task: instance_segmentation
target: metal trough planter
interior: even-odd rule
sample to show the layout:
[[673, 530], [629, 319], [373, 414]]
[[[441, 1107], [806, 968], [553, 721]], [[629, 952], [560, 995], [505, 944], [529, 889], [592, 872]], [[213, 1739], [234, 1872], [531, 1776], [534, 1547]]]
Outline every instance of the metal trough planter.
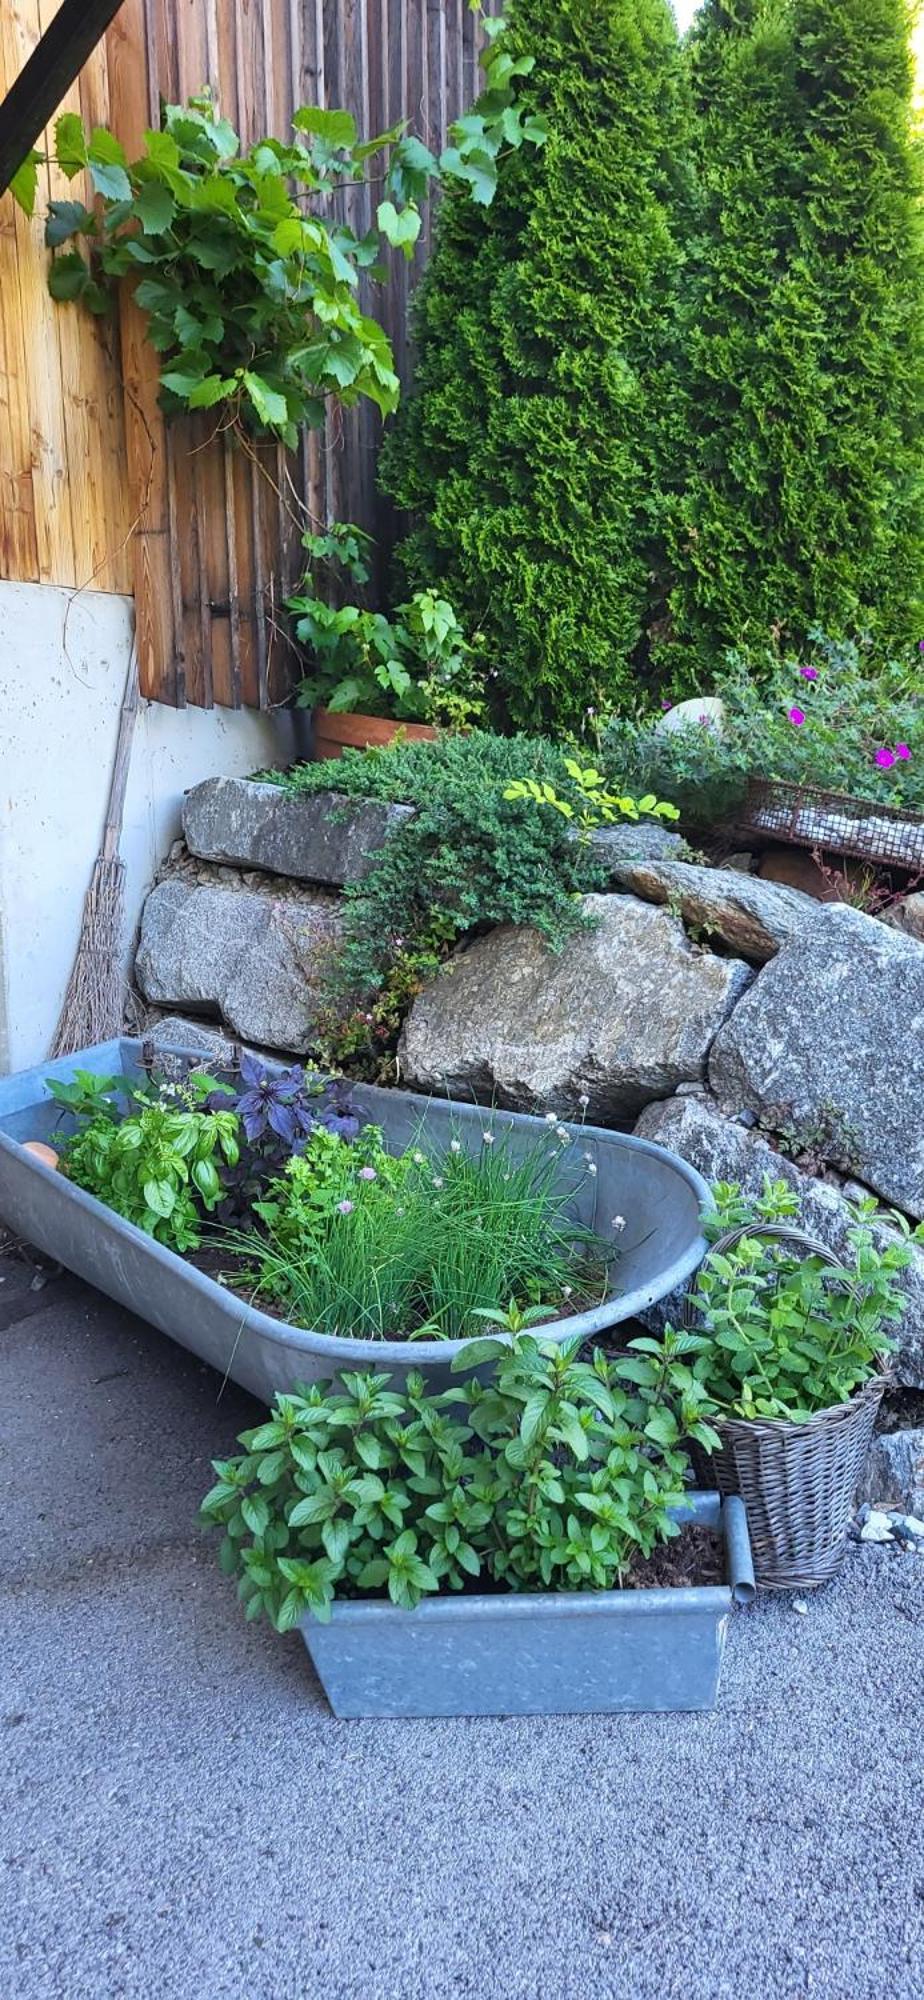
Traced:
[[381, 1601], [336, 1602], [328, 1624], [307, 1613], [299, 1627], [333, 1712], [339, 1717], [430, 1717], [703, 1710], [715, 1707], [730, 1610], [753, 1601], [755, 1590], [745, 1510], [740, 1499], [694, 1492], [682, 1518], [693, 1525], [722, 1530], [728, 1580], [720, 1586], [570, 1593], [432, 1597], [410, 1612]]
[[[329, 1377], [343, 1367], [380, 1368], [400, 1377], [410, 1369], [422, 1370], [435, 1386], [450, 1379], [450, 1362], [460, 1343], [433, 1341], [391, 1342], [338, 1338], [289, 1325], [243, 1301], [22, 1149], [25, 1139], [59, 1141], [68, 1124], [46, 1089], [46, 1077], [69, 1080], [78, 1068], [137, 1080], [144, 1073], [141, 1041], [125, 1039], [104, 1044], [0, 1081], [0, 1220], [28, 1241], [154, 1325], [265, 1402], [299, 1384]], [[698, 1215], [712, 1201], [707, 1185], [687, 1163], [655, 1144], [599, 1128], [570, 1126], [598, 1169], [575, 1203], [576, 1220], [606, 1233], [617, 1213], [628, 1218], [616, 1272], [617, 1290], [601, 1307], [549, 1326], [548, 1337], [590, 1336], [636, 1315], [689, 1280], [706, 1252]], [[426, 1142], [444, 1146], [454, 1136], [475, 1153], [488, 1126], [525, 1148], [544, 1127], [536, 1118], [367, 1086], [357, 1086], [354, 1095], [363, 1115], [383, 1128], [391, 1149], [402, 1150], [420, 1133]], [[175, 1053], [201, 1065], [201, 1053], [178, 1048]]]

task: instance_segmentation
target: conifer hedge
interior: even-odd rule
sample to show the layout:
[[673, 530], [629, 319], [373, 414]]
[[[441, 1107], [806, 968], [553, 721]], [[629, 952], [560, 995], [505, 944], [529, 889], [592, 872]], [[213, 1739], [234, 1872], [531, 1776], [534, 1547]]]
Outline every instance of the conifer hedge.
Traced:
[[546, 114], [551, 136], [541, 152], [504, 161], [493, 205], [485, 213], [450, 193], [443, 201], [434, 251], [416, 302], [416, 380], [382, 455], [383, 483], [416, 522], [398, 553], [407, 586], [440, 585], [471, 632], [483, 632], [499, 719], [533, 729], [580, 726], [586, 711], [624, 697], [646, 665], [663, 569], [662, 485], [682, 461], [673, 324], [684, 135], [677, 36], [668, 0], [513, 0], [506, 46], [535, 56], [535, 69], [520, 87], [523, 106]]
[[912, 63], [906, 0], [734, 0], [706, 0], [689, 43], [699, 185], [705, 203], [684, 282], [688, 455], [686, 489], [671, 526], [673, 643], [666, 649], [681, 685], [704, 680], [725, 647], [781, 629], [799, 643], [814, 624], [839, 635], [869, 628], [888, 647], [921, 635], [924, 534], [921, 468], [924, 437], [924, 253], [921, 158], [912, 123]]

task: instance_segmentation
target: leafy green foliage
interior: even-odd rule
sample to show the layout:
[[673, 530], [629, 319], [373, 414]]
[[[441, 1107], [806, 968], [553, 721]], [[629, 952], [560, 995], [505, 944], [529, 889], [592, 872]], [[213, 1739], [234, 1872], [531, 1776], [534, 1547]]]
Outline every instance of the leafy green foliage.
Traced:
[[[196, 1247], [201, 1239], [201, 1215], [217, 1208], [223, 1193], [220, 1165], [234, 1166], [239, 1156], [239, 1120], [231, 1110], [202, 1110], [181, 1090], [173, 1104], [165, 1092], [160, 1100], [140, 1098], [135, 1109], [123, 1118], [114, 1117], [109, 1106], [94, 1107], [90, 1094], [83, 1103], [74, 1098], [66, 1105], [81, 1120], [76, 1134], [64, 1141], [63, 1162], [68, 1178], [154, 1238], [180, 1252]], [[193, 1095], [203, 1096], [217, 1090], [214, 1078], [197, 1078]]]
[[689, 52], [702, 213], [689, 253], [683, 304], [688, 475], [670, 536], [674, 579], [666, 658], [679, 688], [692, 693], [727, 645], [762, 643], [775, 626], [798, 645], [814, 624], [838, 634], [872, 629], [886, 649], [920, 636], [924, 503], [919, 447], [924, 411], [924, 223], [920, 142], [913, 125], [913, 67], [905, 0], [749, 0], [737, 7], [706, 0], [690, 33]]
[[299, 706], [323, 705], [335, 712], [361, 712], [408, 721], [463, 725], [481, 717], [484, 710], [483, 684], [478, 678], [475, 648], [468, 644], [450, 603], [433, 590], [419, 591], [390, 618], [361, 604], [330, 602], [338, 593], [338, 571], [343, 569], [358, 588], [367, 582], [369, 538], [351, 524], [336, 523], [322, 535], [307, 532], [302, 541], [314, 561], [286, 608], [296, 617], [295, 635], [313, 659], [313, 669], [299, 685]]
[[254, 1206], [267, 1235], [233, 1239], [248, 1265], [248, 1282], [295, 1323], [331, 1335], [369, 1339], [458, 1338], [473, 1330], [473, 1321], [485, 1313], [497, 1319], [506, 1301], [544, 1309], [545, 1316], [575, 1307], [579, 1298], [603, 1298], [615, 1251], [574, 1221], [574, 1204], [588, 1170], [565, 1126], [547, 1131], [522, 1156], [487, 1122], [470, 1155], [463, 1134], [437, 1153], [425, 1149], [424, 1135], [398, 1158], [387, 1155], [378, 1129], [369, 1127], [351, 1144], [319, 1128]]
[[713, 1249], [699, 1270], [691, 1298], [695, 1314], [695, 1330], [666, 1329], [661, 1341], [645, 1337], [630, 1342], [634, 1359], [616, 1363], [619, 1374], [637, 1386], [655, 1409], [672, 1400], [680, 1430], [708, 1447], [716, 1442], [709, 1420], [716, 1417], [785, 1419], [799, 1423], [850, 1398], [874, 1373], [893, 1345], [885, 1329], [901, 1317], [906, 1304], [896, 1280], [912, 1259], [903, 1242], [877, 1247], [870, 1224], [874, 1202], [859, 1207], [848, 1237], [850, 1255], [834, 1266], [794, 1244], [759, 1236], [760, 1225], [790, 1217], [795, 1197], [785, 1183], [767, 1183], [761, 1203], [749, 1206], [734, 1183], [718, 1189], [719, 1206], [707, 1219], [713, 1241], [728, 1228], [753, 1223], [754, 1232], [723, 1253]]
[[668, 732], [656, 728], [657, 717], [614, 717], [606, 727], [601, 742], [601, 763], [625, 784], [665, 790], [689, 819], [706, 823], [729, 816], [740, 803], [750, 778], [771, 779], [842, 791], [860, 799], [918, 810], [924, 809], [924, 705], [921, 700], [919, 655], [889, 659], [871, 642], [836, 641], [815, 630], [797, 655], [769, 645], [731, 652], [711, 685], [726, 706], [720, 727], [691, 725]]
[[279, 1632], [294, 1627], [308, 1611], [326, 1621], [335, 1597], [384, 1596], [410, 1610], [427, 1594], [500, 1586], [509, 1591], [619, 1588], [636, 1558], [679, 1532], [669, 1510], [683, 1504], [686, 1457], [677, 1447], [671, 1417], [653, 1420], [639, 1398], [624, 1388], [603, 1354], [582, 1364], [574, 1342], [561, 1348], [522, 1334], [508, 1341], [480, 1340], [461, 1359], [494, 1363], [488, 1384], [473, 1379], [434, 1396], [414, 1373], [398, 1391], [388, 1377], [351, 1374], [275, 1400], [268, 1421], [242, 1435], [243, 1455], [214, 1463], [217, 1481], [202, 1503], [202, 1522], [225, 1529], [219, 1559], [224, 1572], [237, 1578], [247, 1619], [266, 1614]]
[[672, 305], [677, 255], [671, 211], [679, 198], [683, 139], [676, 30], [667, 0], [519, 0], [504, 45], [534, 62], [517, 101], [548, 122], [549, 140], [539, 156], [516, 155], [503, 163], [494, 202], [486, 213], [450, 193], [442, 203], [428, 272], [416, 296], [417, 390], [405, 403], [381, 459], [385, 486], [418, 518], [399, 555], [410, 586], [444, 589], [468, 631], [481, 631], [497, 672], [491, 694], [498, 717], [524, 728], [581, 729], [586, 710], [606, 706], [631, 687], [648, 649], [648, 625], [657, 617], [664, 478], [683, 466], [682, 442], [676, 437]]
[[63, 1113], [68, 1113], [78, 1121], [105, 1117], [115, 1122], [120, 1115], [120, 1107], [125, 1102], [126, 1079], [80, 1069], [75, 1071], [72, 1080], [66, 1083], [54, 1078], [47, 1079], [47, 1089]]
[[[130, 162], [117, 138], [102, 126], [88, 131], [74, 112], [58, 118], [54, 159], [69, 179], [87, 170], [98, 204], [51, 202], [45, 236], [53, 254], [48, 285], [56, 300], [80, 300], [94, 312], [105, 312], [112, 283], [128, 278], [149, 318], [149, 336], [159, 355], [162, 400], [167, 411], [216, 409], [227, 423], [295, 445], [300, 426], [320, 427], [330, 398], [348, 406], [366, 397], [384, 414], [394, 409], [400, 389], [383, 327], [361, 310], [356, 293], [361, 271], [381, 278], [380, 253], [388, 245], [410, 256], [421, 226], [419, 203], [437, 173], [478, 203], [491, 202], [500, 157], [522, 145], [541, 147], [546, 133], [517, 110], [517, 89], [530, 65], [509, 54], [495, 35], [484, 58], [486, 90], [469, 116], [454, 127], [440, 163], [401, 126], [361, 144], [350, 112], [305, 107], [295, 113], [292, 143], [265, 136], [242, 154], [237, 135], [206, 94], [163, 110], [163, 130], [147, 132], [143, 154]], [[330, 199], [339, 187], [371, 174], [383, 186], [376, 228], [361, 238], [331, 214]], [[12, 192], [32, 212], [38, 154], [20, 168]]]

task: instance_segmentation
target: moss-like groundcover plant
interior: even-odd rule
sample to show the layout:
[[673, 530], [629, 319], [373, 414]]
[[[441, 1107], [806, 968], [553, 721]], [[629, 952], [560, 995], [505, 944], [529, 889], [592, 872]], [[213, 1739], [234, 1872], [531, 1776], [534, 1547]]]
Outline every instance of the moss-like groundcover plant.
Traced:
[[275, 1400], [268, 1421], [242, 1435], [243, 1455], [214, 1463], [218, 1481], [203, 1501], [203, 1524], [224, 1528], [219, 1560], [226, 1574], [236, 1576], [248, 1620], [265, 1614], [280, 1632], [292, 1628], [308, 1611], [325, 1620], [336, 1597], [383, 1596], [409, 1610], [433, 1592], [494, 1589], [517, 1591], [613, 1589], [625, 1582], [634, 1561], [680, 1531], [668, 1509], [682, 1505], [687, 1458], [678, 1447], [676, 1423], [668, 1411], [652, 1412], [601, 1353], [582, 1363], [575, 1342], [560, 1348], [522, 1333], [505, 1342], [487, 1338], [462, 1351], [459, 1366], [491, 1365], [491, 1375], [433, 1395], [413, 1373], [400, 1391], [387, 1377], [351, 1374]]
[[[591, 845], [579, 837], [588, 809], [587, 787], [580, 782], [580, 767], [556, 745], [542, 738], [496, 736], [474, 729], [465, 735], [444, 735], [433, 743], [397, 744], [382, 751], [348, 752], [333, 766], [325, 762], [260, 774], [296, 796], [335, 791], [347, 799], [363, 797], [412, 804], [417, 810], [385, 843], [365, 880], [346, 889], [341, 944], [328, 976], [330, 1003], [324, 1030], [324, 1048], [331, 1061], [373, 1078], [393, 1074], [393, 1051], [403, 1015], [424, 982], [435, 974], [452, 946], [468, 935], [503, 923], [533, 927], [553, 951], [561, 951], [585, 922], [580, 898], [605, 885], [606, 869]], [[639, 803], [621, 793], [608, 817], [671, 816], [671, 809], [651, 797]], [[538, 784], [550, 809], [541, 812], [530, 784]]]

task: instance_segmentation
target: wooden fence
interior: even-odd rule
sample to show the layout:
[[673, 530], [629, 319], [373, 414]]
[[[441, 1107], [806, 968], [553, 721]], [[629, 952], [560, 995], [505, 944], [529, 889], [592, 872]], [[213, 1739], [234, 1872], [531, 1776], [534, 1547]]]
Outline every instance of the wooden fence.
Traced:
[[[118, 328], [84, 313], [56, 306], [48, 292], [42, 213], [29, 222], [8, 195], [0, 197], [0, 576], [16, 580], [126, 592], [132, 589], [133, 561], [129, 545], [132, 514], [126, 476], [123, 402], [119, 371]], [[58, 8], [55, 0], [0, 0], [0, 98], [15, 79]], [[94, 123], [107, 122], [110, 110], [108, 52], [99, 47], [60, 109], [80, 111]], [[42, 171], [38, 208], [62, 190]]]
[[[375, 496], [373, 471], [381, 422], [372, 408], [357, 408], [321, 434], [308, 434], [297, 456], [265, 447], [251, 460], [204, 417], [165, 423], [158, 408], [156, 358], [145, 339], [143, 314], [125, 299], [118, 328], [95, 329], [78, 309], [55, 307], [47, 298], [40, 226], [9, 215], [6, 199], [0, 235], [0, 424], [6, 402], [15, 419], [9, 468], [4, 456], [1, 497], [13, 496], [12, 527], [0, 540], [0, 574], [135, 592], [143, 692], [173, 704], [269, 706], [285, 694], [293, 672], [280, 604], [300, 573], [302, 553], [289, 499], [290, 486], [318, 525], [339, 517], [388, 533], [389, 512]], [[208, 85], [247, 145], [265, 132], [285, 136], [297, 105], [312, 101], [348, 108], [369, 136], [405, 118], [435, 151], [443, 144], [447, 127], [478, 89], [476, 21], [465, 0], [127, 0], [72, 96], [93, 122], [110, 121], [131, 154], [140, 150], [144, 128], [159, 121], [159, 100], [178, 101]], [[407, 375], [407, 294], [426, 252], [426, 232], [412, 267], [397, 255], [373, 307], [391, 335], [402, 375]], [[0, 29], [0, 58], [9, 77], [54, 12], [58, 0], [13, 0], [13, 26]], [[348, 220], [360, 232], [372, 223], [370, 196], [356, 189]], [[5, 278], [18, 271], [18, 298], [8, 293]]]

